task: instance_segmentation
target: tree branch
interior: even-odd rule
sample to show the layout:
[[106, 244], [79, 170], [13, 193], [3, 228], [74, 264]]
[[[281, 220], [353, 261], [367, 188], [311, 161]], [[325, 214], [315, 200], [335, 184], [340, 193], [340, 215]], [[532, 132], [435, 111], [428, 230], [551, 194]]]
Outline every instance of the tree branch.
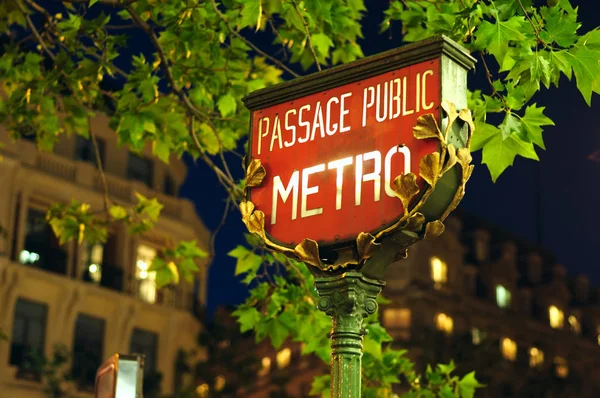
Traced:
[[50, 58], [54, 61], [56, 58], [43, 39], [33, 23], [26, 9], [19, 0], [15, 0], [15, 3], [18, 7], [22, 13], [26, 20], [28, 26], [32, 31], [38, 41], [40, 45]]
[[312, 42], [312, 39], [309, 30], [308, 24], [306, 20], [302, 14], [300, 9], [297, 4], [296, 0], [292, 0], [292, 2], [295, 8], [297, 13], [301, 19], [303, 23], [307, 40], [308, 45], [311, 52], [315, 60], [315, 61], [318, 71], [322, 70], [317, 56], [314, 49]]
[[531, 25], [537, 38], [539, 42], [540, 43], [545, 47], [548, 45], [541, 39], [538, 28], [531, 19], [523, 4], [521, 0], [518, 0], [519, 5], [524, 14], [524, 15]]
[[287, 72], [294, 77], [299, 77], [300, 75], [295, 72], [288, 67], [282, 62], [261, 50], [238, 32], [231, 27], [225, 16], [219, 11], [215, 0], [211, 0], [213, 8], [218, 15], [225, 24], [230, 32], [241, 40], [250, 47], [256, 52], [262, 56], [268, 59], [282, 69]]
[[[105, 5], [123, 8], [130, 5], [134, 3], [138, 0], [98, 0], [97, 3]], [[56, 2], [65, 3], [85, 4], [89, 4], [89, 0], [55, 0]]]
[[95, 157], [96, 162], [100, 176], [103, 187], [104, 193], [103, 197], [104, 201], [104, 211], [105, 209], [107, 219], [108, 219], [109, 201], [108, 190], [108, 186], [100, 152], [96, 137], [91, 125], [91, 120], [89, 116], [87, 117], [88, 125], [88, 130], [90, 138], [94, 147]]

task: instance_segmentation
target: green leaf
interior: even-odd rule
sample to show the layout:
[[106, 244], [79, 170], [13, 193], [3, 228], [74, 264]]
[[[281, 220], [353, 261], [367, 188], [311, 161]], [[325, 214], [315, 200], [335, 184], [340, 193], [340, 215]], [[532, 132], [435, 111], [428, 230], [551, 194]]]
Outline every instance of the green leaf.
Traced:
[[513, 164], [515, 156], [519, 155], [523, 157], [535, 160], [539, 160], [532, 143], [524, 141], [516, 134], [511, 134], [508, 138], [503, 139], [501, 133], [491, 137], [484, 145], [483, 150], [482, 162], [487, 165], [494, 183], [500, 175], [505, 169]]
[[521, 129], [521, 123], [518, 117], [517, 117], [510, 112], [506, 114], [504, 119], [500, 126], [500, 130], [502, 131], [502, 135], [503, 139], [505, 139], [514, 133], [518, 133]]
[[591, 106], [591, 99], [592, 93], [600, 94], [600, 64], [598, 61], [600, 58], [600, 49], [586, 46], [587, 40], [600, 40], [600, 30], [590, 32], [580, 39], [575, 47], [567, 53], [571, 55], [570, 62], [573, 69], [576, 79], [578, 89], [582, 94], [587, 104]]
[[288, 330], [282, 322], [277, 318], [275, 318], [268, 323], [267, 330], [268, 335], [274, 348], [279, 349], [289, 334]]
[[476, 37], [475, 43], [475, 47], [480, 50], [487, 50], [490, 54], [494, 55], [500, 65], [502, 65], [509, 48], [509, 43], [521, 41], [525, 39], [524, 31], [528, 31], [524, 16], [514, 16], [505, 21], [496, 20], [496, 23], [491, 23], [487, 21], [483, 21], [479, 26], [474, 33]]
[[243, 8], [242, 8], [240, 24], [240, 28], [251, 26], [256, 26], [260, 24], [261, 15], [262, 11], [262, 0], [245, 0]]
[[164, 141], [164, 140], [154, 140], [156, 141], [152, 141], [152, 149], [153, 155], [157, 156], [158, 158], [166, 164], [169, 164], [170, 150], [169, 144]]
[[461, 398], [473, 398], [476, 389], [484, 386], [477, 381], [475, 377], [475, 372], [470, 372], [461, 379], [458, 383], [459, 392]]
[[437, 365], [440, 372], [444, 375], [450, 375], [456, 368], [456, 367], [453, 361], [451, 360], [449, 364], [439, 364]]
[[263, 262], [262, 257], [249, 250], [242, 246], [238, 246], [227, 254], [237, 259], [235, 271], [235, 276], [242, 274], [247, 274], [253, 278]]
[[88, 6], [88, 7], [92, 8], [91, 7], [95, 4], [100, 0], [90, 0]]
[[112, 218], [116, 220], [121, 220], [126, 218], [128, 214], [126, 209], [124, 207], [117, 205], [115, 205], [110, 207], [109, 212]]
[[577, 16], [576, 14], [569, 14], [565, 12], [558, 7], [542, 7], [539, 9], [544, 20], [544, 28], [540, 33], [543, 40], [548, 44], [554, 42], [560, 46], [567, 48], [571, 46], [576, 42], [578, 37], [576, 32], [582, 25], [576, 22]]
[[234, 96], [228, 93], [219, 98], [217, 105], [220, 112], [223, 117], [227, 117], [233, 114], [235, 114], [237, 107], [236, 101]]
[[543, 114], [545, 107], [539, 107], [534, 103], [526, 108], [525, 114], [521, 119], [521, 126], [520, 137], [526, 141], [531, 142], [543, 149], [545, 149], [542, 133], [542, 126], [554, 126], [554, 122], [549, 118]]
[[242, 333], [253, 329], [256, 325], [261, 319], [261, 315], [255, 307], [241, 307], [232, 313], [238, 318], [237, 320], [240, 324], [240, 329]]
[[330, 391], [330, 375], [323, 375], [314, 377], [309, 394], [311, 396], [315, 396], [319, 395], [323, 398], [328, 398], [331, 396]]
[[324, 59], [328, 57], [330, 48], [334, 46], [334, 44], [330, 37], [322, 33], [312, 34], [312, 40], [313, 46], [318, 56]]

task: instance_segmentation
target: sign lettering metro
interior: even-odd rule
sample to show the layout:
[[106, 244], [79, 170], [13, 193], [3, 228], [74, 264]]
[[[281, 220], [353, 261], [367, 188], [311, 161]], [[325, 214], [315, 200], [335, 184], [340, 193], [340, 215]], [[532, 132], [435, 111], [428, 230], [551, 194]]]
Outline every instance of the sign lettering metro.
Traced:
[[251, 133], [251, 157], [260, 160], [266, 171], [266, 177], [261, 186], [251, 189], [251, 200], [265, 215], [265, 231], [274, 239], [284, 244], [295, 245], [307, 236], [321, 243], [332, 244], [353, 239], [361, 232], [375, 231], [398, 219], [403, 211], [401, 202], [394, 194], [391, 184], [395, 177], [403, 173], [418, 171], [420, 158], [439, 149], [436, 140], [415, 140], [412, 129], [420, 115], [431, 113], [439, 115], [441, 97], [440, 80], [440, 59], [437, 58], [276, 105], [252, 112]]

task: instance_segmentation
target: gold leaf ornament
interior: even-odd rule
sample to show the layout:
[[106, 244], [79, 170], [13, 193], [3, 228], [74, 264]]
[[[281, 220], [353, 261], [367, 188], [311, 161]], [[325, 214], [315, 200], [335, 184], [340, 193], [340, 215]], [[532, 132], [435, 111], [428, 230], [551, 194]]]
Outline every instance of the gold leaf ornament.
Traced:
[[444, 224], [440, 221], [436, 220], [431, 222], [427, 223], [425, 230], [424, 238], [431, 238], [439, 236], [444, 232], [445, 228]]
[[449, 144], [447, 148], [447, 158], [444, 166], [442, 172], [442, 174], [444, 174], [454, 166], [457, 162], [457, 151], [454, 145], [453, 144]]
[[442, 139], [442, 135], [436, 120], [433, 114], [426, 114], [418, 117], [416, 126], [413, 127], [413, 134], [416, 139], [424, 139], [435, 138]]
[[394, 185], [395, 191], [402, 202], [405, 214], [408, 214], [409, 210], [409, 205], [411, 201], [414, 197], [419, 191], [419, 187], [416, 181], [418, 177], [414, 174], [410, 173], [399, 175], [394, 181]]
[[295, 247], [294, 251], [299, 260], [306, 263], [317, 267], [322, 269], [322, 265], [319, 256], [319, 251], [317, 242], [311, 239], [305, 238], [302, 242]]
[[466, 123], [467, 123], [470, 129], [470, 130], [471, 136], [475, 130], [475, 124], [474, 124], [471, 111], [469, 109], [465, 108], [466, 109], [461, 109], [458, 115], [458, 117]]
[[264, 167], [259, 159], [253, 159], [248, 166], [246, 172], [246, 187], [256, 187], [260, 186], [266, 175], [266, 171]]
[[374, 253], [381, 245], [375, 242], [375, 237], [369, 233], [361, 232], [357, 238], [356, 242], [357, 244], [358, 255], [359, 261], [365, 260], [371, 257]]
[[420, 232], [422, 228], [425, 221], [425, 218], [423, 214], [418, 212], [413, 213], [407, 220], [406, 218], [405, 224], [401, 226], [403, 229], [414, 232]]
[[459, 116], [459, 112], [456, 110], [456, 106], [451, 102], [447, 100], [443, 100], [441, 104], [442, 108], [446, 113], [448, 116], [448, 123], [444, 135], [447, 136], [451, 128], [455, 121]]
[[264, 224], [265, 215], [262, 211], [258, 210], [255, 211], [255, 207], [253, 203], [249, 201], [245, 201], [240, 204], [240, 211], [242, 214], [242, 219], [247, 228], [250, 233], [254, 233], [260, 236], [261, 238], [266, 239]]
[[435, 186], [440, 174], [440, 152], [434, 152], [423, 157], [420, 162], [420, 175], [431, 187]]

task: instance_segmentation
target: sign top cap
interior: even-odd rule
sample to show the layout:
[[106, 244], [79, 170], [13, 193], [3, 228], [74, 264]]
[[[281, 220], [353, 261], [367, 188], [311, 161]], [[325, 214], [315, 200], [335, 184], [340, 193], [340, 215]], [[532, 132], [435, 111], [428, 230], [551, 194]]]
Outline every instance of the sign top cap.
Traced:
[[437, 35], [430, 38], [417, 42], [409, 44], [349, 63], [329, 68], [325, 70], [297, 78], [252, 92], [242, 100], [247, 108], [252, 111], [289, 101], [322, 91], [357, 81], [409, 65], [430, 60], [445, 55], [463, 67], [468, 70], [472, 69], [476, 61], [465, 48], [445, 35]]

